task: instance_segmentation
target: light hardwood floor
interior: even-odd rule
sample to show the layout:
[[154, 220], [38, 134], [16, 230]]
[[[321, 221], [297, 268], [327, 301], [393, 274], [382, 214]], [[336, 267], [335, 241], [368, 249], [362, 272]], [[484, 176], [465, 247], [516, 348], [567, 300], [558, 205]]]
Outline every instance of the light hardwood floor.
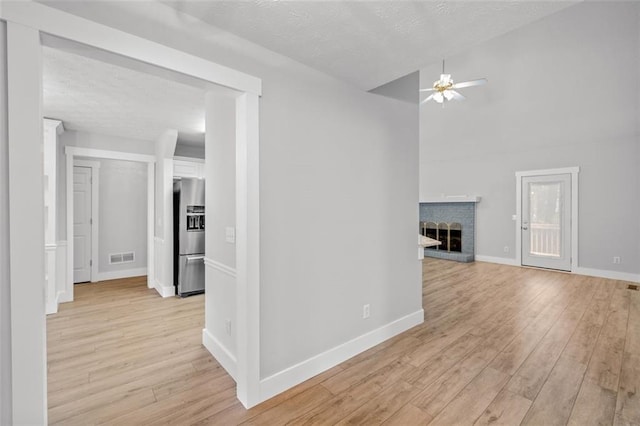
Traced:
[[287, 424], [484, 425], [488, 424], [517, 425], [640, 425], [640, 292], [626, 289], [628, 283], [559, 273], [476, 262], [470, 265], [427, 258], [423, 264], [423, 288], [424, 324], [371, 349], [326, 372], [248, 411], [236, 401], [234, 382], [201, 345], [204, 296], [162, 299], [139, 278], [76, 286], [76, 302], [61, 305], [59, 314], [48, 316], [49, 421], [58, 424], [169, 424], [184, 425]]

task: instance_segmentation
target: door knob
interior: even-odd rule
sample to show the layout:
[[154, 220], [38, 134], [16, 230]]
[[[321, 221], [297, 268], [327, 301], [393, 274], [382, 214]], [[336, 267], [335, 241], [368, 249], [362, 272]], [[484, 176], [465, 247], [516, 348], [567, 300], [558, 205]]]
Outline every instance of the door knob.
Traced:
[[528, 227], [526, 226], [522, 226], [521, 229], [524, 230], [528, 230]]

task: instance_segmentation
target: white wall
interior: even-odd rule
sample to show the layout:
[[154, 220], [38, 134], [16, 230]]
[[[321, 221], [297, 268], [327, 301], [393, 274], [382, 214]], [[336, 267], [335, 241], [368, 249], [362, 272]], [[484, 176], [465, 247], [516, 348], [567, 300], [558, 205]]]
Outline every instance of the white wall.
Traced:
[[419, 70], [387, 83], [371, 90], [368, 92], [397, 99], [416, 104], [418, 103], [419, 94], [420, 74]]
[[[134, 139], [123, 138], [107, 135], [71, 130], [68, 129], [59, 136], [59, 142], [57, 162], [58, 171], [57, 172], [58, 187], [57, 200], [58, 207], [57, 211], [58, 231], [59, 239], [63, 240], [66, 239], [66, 162], [65, 147], [70, 146], [103, 150], [117, 151], [130, 153], [154, 155], [155, 151], [155, 147], [153, 142]], [[140, 214], [146, 213], [146, 207]], [[91, 161], [96, 161], [92, 157]]]
[[[99, 205], [99, 218], [98, 231], [99, 235], [98, 258], [98, 273], [106, 273], [117, 271], [147, 269], [147, 164], [139, 162], [115, 160], [95, 159], [90, 160], [100, 162], [98, 195]], [[135, 263], [109, 264], [109, 254], [114, 253], [121, 253], [135, 251]]]
[[178, 141], [174, 154], [175, 156], [186, 157], [201, 159], [205, 159], [205, 150], [204, 146], [197, 146], [189, 144], [182, 143]]
[[[638, 134], [640, 63], [640, 4], [630, 2], [580, 3], [521, 29], [476, 46], [472, 51], [447, 58], [447, 69], [457, 81], [487, 76], [489, 85], [465, 90], [467, 101], [445, 105], [425, 104], [420, 111], [420, 197], [465, 194], [483, 196], [477, 208], [477, 255], [514, 258], [515, 227], [510, 215], [515, 214], [515, 172], [579, 165], [579, 267], [639, 274], [640, 270], [640, 222], [637, 215], [640, 210], [640, 143]], [[421, 87], [430, 87], [440, 74], [440, 63], [421, 70]], [[612, 264], [613, 255], [622, 257], [621, 265]], [[504, 254], [504, 246], [510, 247], [511, 253]]]
[[[66, 3], [57, 6], [111, 26], [211, 60], [261, 78], [263, 82], [263, 95], [260, 102], [261, 314], [261, 376], [266, 377], [388, 324], [407, 315], [421, 310], [421, 292], [420, 265], [416, 258], [416, 228], [418, 220], [418, 173], [417, 106], [364, 93], [314, 70], [216, 29], [216, 37], [205, 39], [201, 36], [209, 27], [162, 5], [100, 4], [87, 8]], [[362, 320], [362, 306], [368, 302], [371, 306], [371, 319]]]
[[12, 403], [11, 388], [11, 368], [10, 301], [9, 254], [9, 190], [7, 120], [7, 89], [6, 84], [7, 80], [6, 47], [6, 24], [0, 20], [0, 424], [10, 424]]
[[235, 99], [231, 97], [215, 96], [210, 102], [214, 106], [207, 111], [207, 127], [211, 129], [207, 141], [207, 173], [206, 189], [207, 197], [207, 210], [214, 222], [208, 223], [206, 230], [206, 250], [207, 256], [231, 268], [235, 268], [235, 245], [225, 241], [225, 231], [227, 227], [235, 227], [236, 212], [235, 183], [236, 174], [235, 161], [236, 154], [235, 147]]
[[[319, 77], [316, 85], [292, 80], [284, 76], [264, 81], [264, 95], [261, 101], [261, 314], [261, 375], [265, 377], [421, 309], [420, 265], [416, 258], [415, 237], [418, 218], [417, 200], [418, 155], [416, 106], [356, 91]], [[363, 304], [371, 304], [371, 319], [362, 320]]]

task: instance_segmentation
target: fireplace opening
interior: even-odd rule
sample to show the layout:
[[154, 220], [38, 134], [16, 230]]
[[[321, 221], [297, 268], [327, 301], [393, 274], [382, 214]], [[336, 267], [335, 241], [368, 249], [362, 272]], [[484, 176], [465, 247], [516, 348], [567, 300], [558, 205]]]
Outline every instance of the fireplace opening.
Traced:
[[422, 235], [440, 241], [442, 244], [438, 246], [427, 248], [433, 250], [438, 250], [452, 252], [462, 252], [462, 225], [456, 222], [450, 223], [442, 222], [438, 223], [428, 221], [420, 223], [420, 231]]

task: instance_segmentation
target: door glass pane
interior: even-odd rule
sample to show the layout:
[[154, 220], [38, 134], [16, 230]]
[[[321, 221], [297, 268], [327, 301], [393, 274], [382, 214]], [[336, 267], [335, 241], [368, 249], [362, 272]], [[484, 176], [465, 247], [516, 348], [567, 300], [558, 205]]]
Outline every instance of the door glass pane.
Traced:
[[541, 182], [539, 183], [530, 183], [529, 188], [529, 197], [530, 215], [529, 220], [530, 234], [530, 254], [535, 255], [549, 257], [560, 257], [562, 252], [561, 223], [562, 187], [561, 182]]

